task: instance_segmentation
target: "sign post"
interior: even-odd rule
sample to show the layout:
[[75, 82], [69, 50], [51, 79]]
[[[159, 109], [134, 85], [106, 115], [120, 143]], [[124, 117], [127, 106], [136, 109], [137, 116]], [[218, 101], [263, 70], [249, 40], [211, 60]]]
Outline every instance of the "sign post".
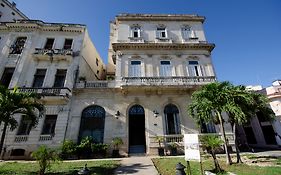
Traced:
[[199, 146], [199, 141], [198, 134], [184, 134], [184, 143], [185, 155], [185, 159], [187, 162], [187, 166], [189, 175], [191, 175], [191, 170], [189, 161], [192, 160], [198, 161], [200, 162], [201, 174], [203, 174], [203, 170], [202, 166], [200, 153]]

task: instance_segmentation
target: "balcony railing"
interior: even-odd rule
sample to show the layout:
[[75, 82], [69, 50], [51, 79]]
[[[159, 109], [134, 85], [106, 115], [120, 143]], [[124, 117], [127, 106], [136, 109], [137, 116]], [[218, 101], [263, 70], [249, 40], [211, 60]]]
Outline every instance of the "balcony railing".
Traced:
[[39, 140], [40, 141], [47, 141], [52, 140], [53, 136], [51, 135], [40, 135]]
[[[161, 144], [161, 145], [165, 144], [163, 145], [169, 145], [171, 143], [177, 143], [177, 145], [182, 146], [184, 146], [184, 135], [180, 134], [175, 134], [173, 135], [163, 135], [164, 140]], [[230, 145], [234, 145], [234, 137], [233, 133], [226, 133], [226, 139], [228, 140], [228, 144]], [[222, 136], [220, 133], [205, 133], [203, 134], [199, 134], [199, 136], [202, 135], [215, 135], [223, 137]], [[155, 146], [158, 146], [158, 141], [157, 143], [156, 138], [157, 137], [153, 136], [150, 138], [152, 139], [151, 142], [154, 143]]]
[[41, 55], [55, 56], [58, 55], [67, 55], [72, 56], [73, 52], [71, 49], [49, 49], [39, 48], [35, 48], [35, 50], [34, 54]]
[[192, 85], [203, 84], [211, 82], [213, 82], [216, 80], [215, 76], [198, 76], [196, 77], [123, 77], [122, 79], [122, 83], [123, 87], [125, 85], [156, 85], [154, 86], [165, 85], [171, 86], [178, 85], [183, 85], [181, 86]]
[[26, 142], [28, 138], [28, 135], [17, 135], [16, 137], [15, 135], [15, 140], [13, 141], [18, 142]]
[[76, 84], [76, 88], [108, 88], [113, 87], [115, 86], [115, 82], [113, 81], [83, 81], [81, 82], [77, 82]]
[[63, 96], [68, 98], [71, 94], [71, 90], [70, 89], [65, 87], [59, 88], [45, 88], [29, 87], [21, 87], [20, 89], [19, 87], [19, 92], [34, 93], [39, 94], [43, 96]]

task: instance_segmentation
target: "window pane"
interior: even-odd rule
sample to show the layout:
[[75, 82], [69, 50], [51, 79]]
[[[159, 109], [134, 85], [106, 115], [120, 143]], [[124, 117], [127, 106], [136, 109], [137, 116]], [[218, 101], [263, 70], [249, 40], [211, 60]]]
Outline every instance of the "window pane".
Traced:
[[189, 64], [192, 65], [198, 65], [198, 61], [189, 61]]
[[161, 61], [160, 64], [161, 62], [160, 69], [160, 76], [172, 76], [172, 69], [170, 63], [170, 61]]
[[1, 81], [1, 85], [6, 86], [4, 87], [8, 87], [12, 78], [14, 71], [15, 68], [5, 68], [5, 69], [2, 76]]
[[67, 70], [63, 69], [58, 69], [56, 74], [55, 79], [54, 86], [52, 87], [64, 87], [64, 86], [66, 75]]
[[131, 65], [140, 65], [141, 63], [141, 61], [131, 61]]
[[65, 41], [63, 49], [71, 49], [72, 45], [73, 39], [65, 39]]
[[19, 127], [17, 134], [18, 135], [29, 135], [31, 128], [31, 120], [28, 119], [27, 116], [22, 116], [22, 117]]
[[54, 38], [48, 38], [45, 45], [44, 49], [52, 49], [54, 42]]
[[48, 134], [53, 135], [55, 133], [55, 129], [57, 117], [57, 115], [46, 115], [45, 121], [44, 122], [43, 129], [41, 134], [43, 135], [47, 135]]
[[38, 69], [37, 68], [36, 73], [34, 76], [33, 87], [42, 87], [43, 85], [44, 80], [46, 72], [46, 69]]
[[11, 47], [11, 49], [10, 54], [21, 54], [25, 44], [27, 37], [18, 37], [15, 42]]
[[131, 64], [129, 68], [129, 76], [132, 77], [140, 77], [141, 75], [141, 61], [131, 61]]

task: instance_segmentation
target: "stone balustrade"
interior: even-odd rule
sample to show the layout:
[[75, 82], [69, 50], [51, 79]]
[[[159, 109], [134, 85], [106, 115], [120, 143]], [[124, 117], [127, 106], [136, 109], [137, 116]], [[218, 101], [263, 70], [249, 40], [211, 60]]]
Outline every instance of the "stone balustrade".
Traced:
[[19, 135], [15, 136], [15, 138], [14, 142], [18, 142], [16, 143], [22, 142], [26, 142], [28, 139], [28, 135]]
[[170, 86], [176, 85], [176, 86], [180, 85], [184, 86], [193, 85], [198, 85], [213, 82], [216, 80], [215, 76], [197, 76], [195, 77], [124, 77], [123, 76], [121, 85], [144, 85], [153, 86], [168, 85], [166, 86], [172, 85]]

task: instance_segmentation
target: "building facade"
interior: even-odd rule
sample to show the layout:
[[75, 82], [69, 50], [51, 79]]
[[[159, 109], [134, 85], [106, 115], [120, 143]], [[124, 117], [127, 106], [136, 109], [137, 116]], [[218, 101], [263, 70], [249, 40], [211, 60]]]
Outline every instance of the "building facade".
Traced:
[[264, 88], [260, 86], [249, 86], [248, 89], [252, 90], [265, 95], [267, 96], [269, 100], [269, 104], [276, 116], [275, 120], [273, 121], [266, 121], [261, 113], [256, 113], [258, 114], [254, 117], [253, 117], [249, 124], [248, 124], [239, 129], [241, 139], [241, 143], [246, 142], [252, 147], [261, 148], [270, 148], [268, 149], [275, 148], [280, 148], [281, 144], [281, 88], [281, 80], [273, 81], [272, 86], [271, 86]]
[[[46, 111], [45, 117], [41, 118], [36, 128], [30, 128], [29, 121], [20, 115], [15, 116], [19, 123], [19, 127], [13, 131], [8, 131], [5, 139], [3, 155], [4, 158], [19, 158], [28, 157], [33, 150], [37, 149], [38, 145], [45, 144], [51, 147], [57, 147], [61, 144], [65, 137], [71, 107], [72, 91], [76, 81], [82, 76], [91, 80], [103, 79], [105, 75], [104, 71], [105, 67], [102, 60], [97, 52], [88, 35], [86, 25], [76, 24], [46, 23], [38, 20], [17, 20], [14, 22], [1, 22], [0, 27], [0, 51], [0, 68], [1, 84], [9, 88], [19, 87], [19, 91], [24, 92], [32, 92], [42, 95], [41, 101], [45, 105]], [[94, 64], [99, 61], [99, 65]]]
[[[36, 128], [30, 128], [27, 120], [20, 115], [15, 116], [19, 123], [17, 130], [7, 132], [2, 158], [28, 158], [32, 152], [40, 145], [44, 144], [53, 147], [58, 147], [66, 138], [78, 142], [85, 136], [92, 136], [96, 142], [110, 144], [113, 138], [120, 137], [124, 143], [121, 150], [124, 155], [137, 153], [156, 154], [158, 145], [155, 139], [156, 136], [164, 136], [166, 144], [175, 143], [182, 147], [183, 134], [199, 132], [195, 123], [187, 113], [187, 107], [191, 100], [191, 94], [203, 85], [217, 80], [212, 62], [211, 53], [215, 45], [208, 42], [205, 36], [203, 26], [205, 18], [197, 15], [120, 14], [110, 24], [110, 36], [107, 68], [104, 64], [90, 39], [85, 25], [76, 24], [47, 23], [37, 20], [21, 19], [14, 22], [1, 22], [0, 27], [0, 66], [1, 84], [11, 88], [17, 86], [23, 92], [34, 92], [42, 95], [42, 101], [46, 108], [46, 116], [40, 120]], [[214, 127], [206, 125], [204, 129], [208, 132], [216, 132]]]
[[139, 14], [121, 14], [116, 17], [114, 21], [110, 23], [110, 37], [107, 72], [107, 81], [88, 81], [81, 83], [77, 83], [76, 87], [73, 91], [72, 104], [66, 138], [73, 140], [78, 141], [85, 136], [92, 136], [97, 142], [110, 143], [114, 137], [121, 137], [124, 143], [121, 148], [125, 154], [138, 153], [155, 154], [159, 144], [155, 142], [155, 136], [164, 136], [167, 142], [182, 142], [183, 133], [198, 133], [197, 127], [192, 119], [187, 115], [187, 106], [190, 102], [191, 93], [201, 86], [216, 80], [213, 65], [211, 59], [211, 52], [215, 46], [207, 41], [204, 34], [203, 25], [205, 18], [201, 16], [191, 15], [161, 15]]

